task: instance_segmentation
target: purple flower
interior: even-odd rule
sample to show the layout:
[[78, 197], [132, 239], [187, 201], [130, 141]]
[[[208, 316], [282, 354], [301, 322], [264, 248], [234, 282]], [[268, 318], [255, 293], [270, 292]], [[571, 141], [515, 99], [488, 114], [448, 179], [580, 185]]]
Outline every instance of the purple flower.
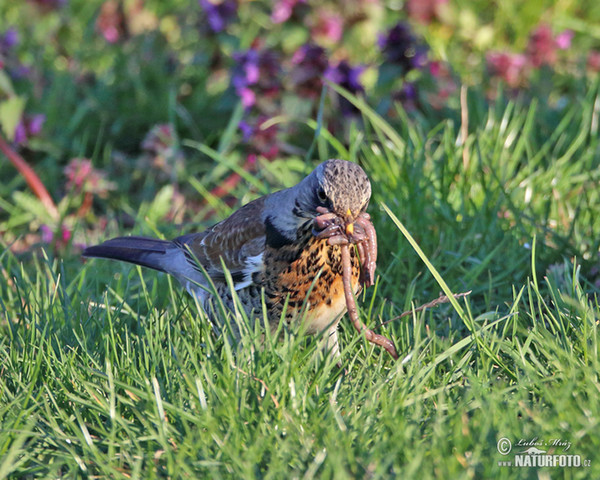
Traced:
[[231, 79], [233, 85], [238, 92], [242, 89], [257, 82], [259, 77], [259, 55], [257, 50], [253, 49], [250, 49], [245, 52], [238, 52], [233, 54], [233, 58], [236, 62]]
[[29, 0], [34, 4], [44, 11], [47, 12], [58, 9], [66, 4], [66, 0]]
[[325, 75], [327, 79], [334, 83], [336, 83], [352, 93], [356, 93], [364, 91], [364, 89], [360, 82], [359, 78], [364, 70], [364, 66], [351, 67], [347, 61], [343, 60], [334, 67], [330, 67], [327, 71]]
[[[330, 81], [339, 85], [353, 94], [362, 93], [364, 90], [359, 78], [364, 70], [363, 66], [352, 67], [347, 61], [343, 60], [334, 67], [330, 66], [324, 76]], [[340, 97], [340, 108], [343, 115], [351, 115], [359, 112], [352, 104], [344, 98]]]
[[6, 54], [16, 45], [17, 45], [19, 41], [19, 37], [16, 29], [12, 27], [7, 30], [0, 36], [0, 53]]
[[18, 144], [22, 144], [26, 143], [27, 139], [27, 135], [26, 128], [25, 124], [23, 120], [20, 120], [15, 129], [14, 136], [14, 142]]
[[46, 118], [44, 114], [34, 114], [29, 119], [28, 128], [28, 132], [30, 136], [35, 136], [40, 133]]
[[41, 234], [41, 238], [43, 243], [50, 244], [52, 241], [54, 237], [54, 233], [50, 226], [43, 224], [40, 228]]
[[278, 56], [272, 50], [258, 50], [254, 47], [244, 52], [235, 53], [232, 58], [237, 62], [232, 73], [231, 82], [246, 109], [252, 107], [256, 102], [258, 95], [262, 98], [272, 96], [279, 92], [280, 86], [280, 64]]
[[29, 138], [36, 136], [40, 133], [45, 120], [45, 115], [41, 114], [36, 114], [30, 116], [24, 115], [17, 125], [14, 135], [14, 142], [18, 144], [25, 144]]
[[399, 91], [392, 95], [394, 99], [402, 104], [405, 110], [409, 111], [413, 111], [417, 109], [418, 95], [417, 87], [414, 83], [406, 82]]
[[254, 132], [254, 127], [250, 125], [247, 121], [243, 120], [239, 122], [238, 126], [241, 132], [242, 132], [242, 136], [244, 141], [248, 141], [250, 139]]
[[20, 63], [16, 63], [18, 64], [12, 66], [10, 73], [11, 77], [15, 79], [21, 79], [29, 77], [31, 73], [31, 68], [27, 66]]
[[291, 80], [296, 90], [300, 96], [305, 96], [311, 98], [316, 98], [320, 95], [323, 85], [323, 77], [329, 66], [325, 49], [319, 46], [310, 43], [302, 46], [295, 52], [292, 58], [293, 69], [290, 73]]
[[219, 1], [203, 0], [199, 0], [200, 7], [205, 11], [209, 27], [215, 34], [223, 31], [229, 23], [233, 21], [237, 12], [237, 0], [225, 0]]
[[378, 44], [388, 62], [401, 66], [405, 74], [412, 69], [419, 69], [425, 66], [427, 62], [427, 48], [423, 45], [419, 44], [409, 25], [400, 21], [386, 33], [379, 35]]

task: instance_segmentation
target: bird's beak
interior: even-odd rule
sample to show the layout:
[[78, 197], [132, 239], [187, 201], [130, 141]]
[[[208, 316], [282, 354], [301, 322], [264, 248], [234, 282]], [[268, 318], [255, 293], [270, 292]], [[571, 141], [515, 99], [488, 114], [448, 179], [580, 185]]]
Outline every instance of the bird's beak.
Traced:
[[[354, 232], [354, 223], [352, 222], [348, 222], [346, 225], [346, 234], [348, 235], [352, 235]], [[349, 207], [346, 213], [347, 218], [350, 219], [352, 218], [352, 213], [350, 209]]]

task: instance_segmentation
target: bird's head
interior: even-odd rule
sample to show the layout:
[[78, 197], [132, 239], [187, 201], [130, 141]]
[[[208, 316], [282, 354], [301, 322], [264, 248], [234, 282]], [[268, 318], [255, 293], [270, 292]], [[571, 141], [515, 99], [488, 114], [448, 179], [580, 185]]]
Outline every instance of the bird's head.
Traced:
[[371, 196], [371, 186], [365, 171], [358, 165], [348, 161], [333, 159], [320, 164], [311, 174], [316, 179], [312, 183], [312, 211], [315, 216], [319, 215], [317, 208], [326, 209], [344, 221], [348, 225], [352, 224], [359, 214], [365, 212]]
[[[336, 217], [336, 221], [347, 229], [347, 233], [352, 233], [353, 224], [357, 217], [366, 210], [371, 196], [371, 186], [367, 176], [361, 167], [352, 162], [336, 159], [332, 159], [322, 163], [296, 186], [277, 193], [269, 197], [266, 222], [274, 227], [278, 234], [291, 241], [295, 238], [299, 229], [309, 231], [313, 228], [315, 220], [326, 210]], [[271, 211], [290, 211], [291, 215], [272, 215]]]

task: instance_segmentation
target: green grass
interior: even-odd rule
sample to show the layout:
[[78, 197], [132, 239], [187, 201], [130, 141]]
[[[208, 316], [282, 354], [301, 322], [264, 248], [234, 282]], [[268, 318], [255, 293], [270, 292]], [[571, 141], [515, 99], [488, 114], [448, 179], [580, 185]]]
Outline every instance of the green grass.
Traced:
[[[381, 349], [366, 343], [344, 319], [341, 332], [343, 371], [321, 353], [317, 342], [288, 332], [283, 341], [261, 338], [261, 330], [248, 332], [238, 347], [213, 337], [203, 315], [178, 285], [164, 275], [100, 259], [83, 263], [76, 255], [17, 257], [6, 247], [0, 258], [0, 477], [215, 478], [493, 478], [599, 478], [600, 418], [598, 269], [600, 233], [598, 103], [598, 86], [592, 84], [579, 101], [552, 118], [544, 105], [499, 104], [490, 108], [475, 94], [469, 95], [469, 136], [461, 141], [459, 122], [451, 120], [435, 125], [400, 114], [393, 126], [361, 104], [365, 125], [352, 131], [345, 157], [362, 163], [375, 188], [370, 210], [378, 233], [380, 254], [377, 285], [359, 299], [364, 322], [393, 338], [403, 360], [396, 362]], [[499, 455], [496, 444], [502, 437], [510, 439], [516, 452], [518, 439], [571, 442], [568, 452], [592, 463], [582, 468], [513, 468], [497, 466], [512, 457]], [[268, 165], [259, 185], [240, 187], [239, 198], [247, 199], [300, 178], [300, 172], [279, 177], [284, 161]], [[467, 298], [376, 327], [404, 311], [437, 297], [444, 282], [453, 293], [473, 290]], [[175, 228], [148, 217], [149, 204], [129, 205], [117, 205], [138, 219], [137, 230], [175, 234]], [[340, 155], [334, 142], [322, 136], [314, 149], [322, 159]], [[415, 237], [429, 268], [402, 233], [401, 224]], [[550, 453], [563, 454], [563, 447], [541, 447]]]

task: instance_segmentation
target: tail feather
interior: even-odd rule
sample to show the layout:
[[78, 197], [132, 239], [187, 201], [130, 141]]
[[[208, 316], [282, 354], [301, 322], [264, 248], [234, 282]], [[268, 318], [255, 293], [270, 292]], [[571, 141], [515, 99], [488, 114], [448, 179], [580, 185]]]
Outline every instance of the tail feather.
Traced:
[[120, 237], [106, 241], [99, 245], [88, 247], [83, 252], [84, 257], [106, 258], [123, 261], [155, 269], [163, 272], [167, 272], [167, 268], [169, 263], [169, 257], [167, 254], [177, 248], [172, 242], [144, 237], [134, 236]]

